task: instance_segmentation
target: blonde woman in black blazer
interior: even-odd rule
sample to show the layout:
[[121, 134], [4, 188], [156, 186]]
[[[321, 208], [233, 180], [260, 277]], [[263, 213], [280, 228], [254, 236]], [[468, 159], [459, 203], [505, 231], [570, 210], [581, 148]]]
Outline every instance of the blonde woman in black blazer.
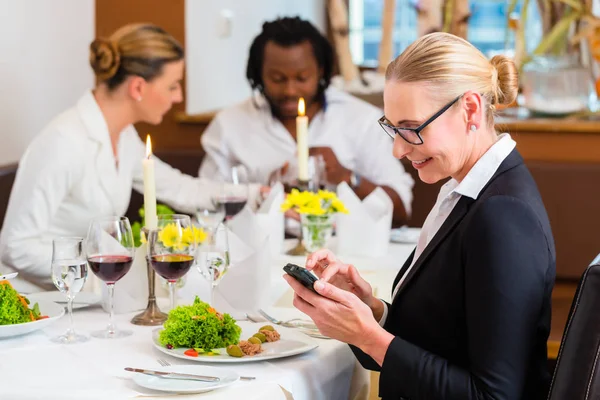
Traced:
[[384, 93], [385, 115], [378, 121], [394, 141], [394, 156], [411, 160], [423, 182], [432, 183], [449, 177], [424, 225], [416, 249], [401, 268], [393, 286], [393, 300], [390, 305], [374, 297], [370, 286], [351, 265], [345, 264], [327, 249], [309, 255], [306, 266], [321, 278], [314, 286], [320, 295], [310, 292], [289, 277], [284, 277], [295, 291], [294, 305], [312, 318], [324, 334], [349, 344], [364, 368], [381, 371], [380, 396], [384, 399], [542, 399], [547, 395], [548, 383], [546, 344], [550, 330], [551, 294], [555, 276], [555, 254], [553, 238], [545, 209], [535, 183], [508, 134], [498, 135], [494, 129], [493, 113], [496, 105], [512, 103], [517, 93], [517, 73], [513, 62], [501, 55], [488, 60], [468, 42], [449, 34], [433, 33], [418, 39], [388, 66]]

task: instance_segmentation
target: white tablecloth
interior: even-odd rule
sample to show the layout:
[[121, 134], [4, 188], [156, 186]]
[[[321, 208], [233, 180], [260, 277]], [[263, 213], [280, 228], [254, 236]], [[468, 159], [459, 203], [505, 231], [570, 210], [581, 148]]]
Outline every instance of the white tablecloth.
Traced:
[[[134, 331], [132, 336], [116, 340], [91, 339], [86, 343], [74, 345], [58, 345], [48, 339], [62, 333], [68, 326], [67, 316], [46, 329], [22, 337], [0, 340], [0, 399], [14, 400], [21, 399], [124, 399], [151, 396], [155, 398], [166, 397], [162, 394], [139, 387], [132, 382], [130, 373], [124, 371], [123, 367], [158, 368], [157, 358], [166, 358], [173, 364], [194, 364], [194, 362], [169, 357], [154, 348], [151, 341], [151, 332], [154, 327], [140, 327], [128, 323], [134, 314], [116, 315], [119, 327]], [[358, 393], [365, 393], [364, 385], [368, 383], [368, 375], [357, 368], [355, 359], [347, 345], [333, 340], [318, 340], [319, 348], [303, 355], [279, 360], [221, 366], [233, 369], [241, 375], [257, 376], [257, 381], [241, 381], [228, 388], [202, 394], [184, 396], [191, 399], [198, 398], [214, 400], [227, 399], [261, 400], [266, 399], [355, 399]], [[380, 297], [388, 298], [394, 276], [414, 246], [393, 244], [387, 257], [379, 259], [365, 259], [341, 256], [345, 261], [353, 263], [372, 284]], [[302, 315], [291, 307], [292, 292], [281, 277], [284, 263], [291, 262], [303, 265], [304, 258], [282, 255], [275, 260], [272, 271], [272, 299], [275, 304], [289, 308], [269, 308], [269, 312], [282, 320]], [[74, 311], [76, 330], [84, 334], [103, 328], [109, 317], [98, 307]]]

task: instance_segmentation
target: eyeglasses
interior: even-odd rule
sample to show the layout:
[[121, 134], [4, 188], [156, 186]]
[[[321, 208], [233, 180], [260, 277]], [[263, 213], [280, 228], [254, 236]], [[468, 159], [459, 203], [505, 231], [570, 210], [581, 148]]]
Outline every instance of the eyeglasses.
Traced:
[[424, 142], [420, 132], [431, 123], [440, 116], [459, 100], [463, 96], [460, 95], [441, 109], [417, 128], [403, 128], [391, 125], [384, 115], [378, 121], [380, 125], [387, 135], [393, 139], [395, 139], [396, 134], [397, 134], [410, 144], [416, 145], [420, 145]]

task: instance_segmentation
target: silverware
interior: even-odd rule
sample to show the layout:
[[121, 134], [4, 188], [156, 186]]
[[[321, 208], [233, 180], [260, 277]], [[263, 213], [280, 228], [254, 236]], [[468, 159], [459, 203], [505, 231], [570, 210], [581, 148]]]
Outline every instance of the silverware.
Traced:
[[131, 372], [141, 373], [154, 376], [158, 376], [162, 378], [168, 378], [181, 379], [194, 380], [208, 382], [216, 382], [220, 381], [220, 378], [211, 376], [207, 376], [191, 374], [158, 371], [143, 369], [134, 368], [126, 367], [125, 370]]
[[12, 273], [4, 275], [0, 275], [0, 281], [4, 280], [8, 280], [14, 278], [18, 275], [18, 272], [14, 272], [16, 273]]
[[[325, 339], [331, 339], [331, 338], [320, 333], [318, 329], [314, 323], [301, 319], [297, 318], [284, 321], [279, 320], [271, 316], [261, 309], [257, 311], [265, 318], [270, 322], [274, 324], [286, 327], [294, 328], [298, 328], [301, 332], [309, 336], [314, 338]], [[262, 322], [257, 320], [253, 320], [251, 316], [247, 314], [248, 319], [254, 322]]]
[[[259, 308], [258, 312], [265, 318], [270, 322], [274, 324], [286, 327], [297, 328], [304, 328], [308, 329], [317, 330], [316, 325], [311, 321], [304, 320], [299, 318], [296, 318], [285, 321], [280, 320], [273, 317], [268, 314], [263, 310]], [[249, 314], [248, 317], [251, 321], [252, 319]], [[295, 320], [298, 323], [294, 323]], [[253, 321], [256, 322], [261, 322], [259, 321]]]
[[[157, 359], [157, 362], [162, 366], [167, 367], [172, 365], [166, 360], [162, 359]], [[255, 377], [247, 376], [240, 376], [240, 379], [243, 380], [253, 380], [257, 379]]]

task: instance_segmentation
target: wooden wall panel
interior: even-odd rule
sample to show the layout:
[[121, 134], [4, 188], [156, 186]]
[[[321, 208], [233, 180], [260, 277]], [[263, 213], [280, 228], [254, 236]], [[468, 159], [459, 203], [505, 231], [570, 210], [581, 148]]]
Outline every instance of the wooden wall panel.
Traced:
[[[96, 0], [96, 36], [108, 36], [114, 31], [125, 24], [140, 22], [149, 22], [160, 26], [171, 34], [185, 46], [185, 0]], [[174, 106], [164, 118], [162, 124], [155, 126], [142, 123], [135, 125], [143, 139], [148, 132], [153, 136], [153, 145], [157, 151], [182, 149], [188, 151], [193, 151], [203, 154], [199, 140], [200, 135], [207, 124], [190, 125], [178, 123], [175, 119], [176, 113], [185, 111], [185, 102]], [[185, 81], [183, 85], [185, 94]]]

